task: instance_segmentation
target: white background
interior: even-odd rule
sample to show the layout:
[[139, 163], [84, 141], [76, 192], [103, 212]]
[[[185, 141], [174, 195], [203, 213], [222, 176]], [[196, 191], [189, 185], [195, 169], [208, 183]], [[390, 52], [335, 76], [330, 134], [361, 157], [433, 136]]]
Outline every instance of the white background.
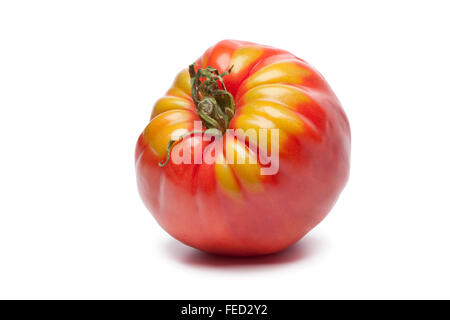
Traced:
[[[1, 1], [0, 10], [0, 298], [250, 298], [293, 299], [308, 298], [450, 298], [450, 128], [450, 49], [449, 42], [450, 22], [448, 1], [235, 1], [211, 1]], [[168, 89], [175, 75], [216, 42], [227, 38], [245, 40], [286, 49], [311, 63], [325, 76], [343, 104], [352, 127], [352, 165], [349, 183], [329, 216], [294, 247], [278, 255], [253, 259], [233, 259], [208, 256], [175, 241], [160, 228], [139, 198], [135, 182], [134, 153], [136, 139], [147, 123], [153, 103]]]

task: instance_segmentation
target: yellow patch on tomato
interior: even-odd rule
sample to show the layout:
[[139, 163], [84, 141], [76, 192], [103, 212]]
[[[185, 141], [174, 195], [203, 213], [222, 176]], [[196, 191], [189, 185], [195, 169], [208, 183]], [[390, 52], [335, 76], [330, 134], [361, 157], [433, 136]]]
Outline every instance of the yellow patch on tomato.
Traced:
[[183, 69], [177, 76], [172, 86], [167, 93], [167, 95], [170, 95], [184, 97], [188, 99], [192, 98], [191, 97], [191, 93], [190, 92], [191, 88], [190, 83], [190, 78], [189, 74], [188, 69]]
[[217, 158], [217, 162], [215, 164], [215, 172], [217, 181], [220, 188], [224, 193], [231, 197], [235, 199], [239, 199], [242, 197], [240, 188], [238, 183], [233, 173], [231, 168], [226, 164], [223, 154], [219, 154]]
[[263, 48], [255, 46], [245, 46], [237, 49], [233, 54], [231, 58], [230, 65], [233, 65], [233, 72], [238, 73], [240, 70], [245, 69], [250, 65], [257, 61], [257, 59], [261, 56], [264, 51]]
[[249, 103], [255, 100], [270, 100], [284, 104], [293, 109], [300, 104], [307, 103], [312, 100], [299, 88], [290, 85], [284, 84], [268, 84], [266, 85], [262, 85], [251, 89], [244, 94], [241, 100], [244, 103]]
[[291, 60], [286, 61], [281, 61], [270, 64], [262, 68], [251, 75], [246, 81], [245, 85], [247, 89], [251, 89], [260, 85], [276, 83], [302, 84], [304, 78], [310, 75], [311, 72], [302, 65], [297, 61]]
[[192, 112], [184, 110], [171, 110], [160, 114], [151, 120], [150, 122], [144, 130], [143, 135], [144, 140], [155, 155], [162, 159], [166, 157], [167, 153], [167, 146], [171, 139], [178, 137], [192, 130], [193, 126], [194, 115]]
[[[272, 143], [278, 143], [279, 149], [280, 151], [281, 146], [287, 138], [287, 133], [270, 118], [260, 114], [248, 113], [241, 113], [236, 116], [235, 125], [234, 127], [244, 130], [246, 133], [251, 130], [256, 131], [257, 135], [256, 142], [251, 135], [247, 135], [249, 142], [257, 144], [262, 150], [269, 151], [272, 147]], [[259, 137], [260, 129], [267, 129], [267, 137], [266, 142], [262, 143]], [[278, 129], [278, 141], [272, 141], [271, 129]]]
[[244, 105], [240, 110], [241, 113], [246, 114], [250, 114], [262, 116], [263, 118], [271, 121], [270, 125], [266, 124], [268, 122], [260, 121], [258, 125], [269, 127], [275, 127], [281, 129], [285, 132], [291, 134], [297, 134], [301, 133], [304, 129], [304, 124], [297, 113], [285, 105], [275, 102], [268, 100], [255, 100]]
[[166, 96], [162, 98], [161, 98], [155, 103], [152, 114], [152, 118], [159, 114], [164, 112], [166, 111], [178, 109], [187, 110], [195, 110], [195, 108], [192, 101], [187, 99], [183, 97], [175, 96]]
[[241, 186], [247, 190], [253, 192], [262, 191], [263, 187], [261, 181], [260, 166], [257, 161], [257, 155], [253, 151], [248, 149], [243, 143], [236, 139], [228, 137], [225, 142], [225, 159], [227, 164], [231, 167], [239, 181]]

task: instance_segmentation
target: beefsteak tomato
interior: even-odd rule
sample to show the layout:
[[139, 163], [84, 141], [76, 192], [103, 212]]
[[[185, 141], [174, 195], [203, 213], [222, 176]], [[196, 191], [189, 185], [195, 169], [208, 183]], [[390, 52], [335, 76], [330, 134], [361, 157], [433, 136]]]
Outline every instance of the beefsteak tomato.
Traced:
[[[321, 74], [303, 60], [288, 52], [271, 47], [242, 41], [224, 40], [209, 48], [191, 67], [180, 72], [169, 90], [154, 106], [150, 121], [138, 139], [135, 156], [138, 188], [144, 203], [162, 227], [173, 237], [190, 246], [212, 253], [245, 256], [274, 253], [288, 247], [299, 240], [325, 217], [334, 204], [348, 179], [350, 154], [350, 130], [347, 118], [337, 98]], [[184, 161], [194, 159], [195, 152], [207, 152], [212, 142], [222, 142], [223, 148], [215, 150], [214, 162]], [[269, 156], [278, 161], [270, 174], [263, 174], [262, 170], [271, 166], [267, 162]], [[208, 131], [203, 135], [194, 130], [196, 120], [201, 122], [200, 131]], [[226, 129], [243, 129], [230, 135]], [[261, 148], [267, 151], [266, 158], [258, 153]], [[175, 161], [174, 154], [183, 157], [183, 161]], [[265, 138], [257, 134], [271, 131]], [[257, 135], [245, 134], [254, 129]], [[209, 131], [211, 137], [205, 139]]]

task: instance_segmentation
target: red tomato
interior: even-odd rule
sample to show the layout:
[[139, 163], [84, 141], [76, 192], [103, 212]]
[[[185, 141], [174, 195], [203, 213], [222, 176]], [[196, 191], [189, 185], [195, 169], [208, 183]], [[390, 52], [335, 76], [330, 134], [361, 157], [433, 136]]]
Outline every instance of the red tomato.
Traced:
[[[181, 70], [167, 94], [156, 102], [150, 122], [138, 139], [136, 150], [136, 165], [138, 188], [144, 203], [162, 227], [173, 237], [190, 246], [212, 253], [245, 256], [274, 253], [288, 247], [299, 240], [325, 217], [336, 201], [348, 178], [350, 151], [350, 130], [348, 121], [337, 98], [321, 74], [304, 61], [285, 51], [244, 41], [224, 40], [207, 50], [196, 62], [195, 68]], [[260, 147], [261, 137], [226, 134], [210, 139], [223, 145], [213, 163], [179, 163], [171, 156], [166, 166], [161, 167], [170, 151], [192, 161], [194, 152], [204, 153], [211, 144], [198, 134], [190, 133], [194, 128], [194, 120], [202, 121], [201, 131], [214, 127], [223, 132], [226, 128], [247, 130], [278, 129], [278, 140], [273, 130], [268, 136], [266, 149]], [[270, 167], [258, 153], [258, 148], [267, 150], [267, 157], [277, 152], [271, 149], [278, 141], [279, 169], [273, 174], [262, 174], [261, 169]], [[199, 74], [192, 91], [190, 78]], [[169, 141], [178, 135], [180, 139], [168, 148]], [[236, 162], [245, 158], [249, 161], [243, 164]], [[229, 99], [226, 89], [234, 99]]]

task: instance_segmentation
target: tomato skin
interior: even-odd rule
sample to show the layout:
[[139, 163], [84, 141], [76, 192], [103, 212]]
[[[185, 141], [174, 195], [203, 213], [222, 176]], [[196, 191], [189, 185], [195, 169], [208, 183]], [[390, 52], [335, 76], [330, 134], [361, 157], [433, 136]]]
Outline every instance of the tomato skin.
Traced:
[[[177, 130], [192, 131], [193, 121], [199, 119], [190, 95], [189, 77], [185, 69], [181, 72], [165, 96], [155, 103], [150, 123], [138, 139], [136, 150], [136, 168], [138, 188], [145, 205], [164, 229], [175, 238], [190, 246], [212, 253], [241, 256], [268, 254], [283, 250], [299, 240], [328, 214], [346, 183], [349, 173], [350, 151], [350, 130], [348, 121], [337, 98], [323, 77], [306, 62], [285, 51], [242, 41], [224, 40], [207, 50], [196, 62], [201, 67], [211, 66], [224, 73], [233, 64], [233, 72], [224, 78], [227, 89], [235, 97], [236, 113], [230, 124], [230, 128], [280, 128], [279, 172], [274, 175], [263, 176], [258, 174], [260, 165], [174, 164], [171, 160], [163, 169], [157, 164], [165, 158], [165, 149], [172, 133]], [[179, 143], [201, 144], [202, 151], [208, 145], [197, 136], [188, 136]], [[230, 138], [225, 135], [222, 139], [227, 142]]]

